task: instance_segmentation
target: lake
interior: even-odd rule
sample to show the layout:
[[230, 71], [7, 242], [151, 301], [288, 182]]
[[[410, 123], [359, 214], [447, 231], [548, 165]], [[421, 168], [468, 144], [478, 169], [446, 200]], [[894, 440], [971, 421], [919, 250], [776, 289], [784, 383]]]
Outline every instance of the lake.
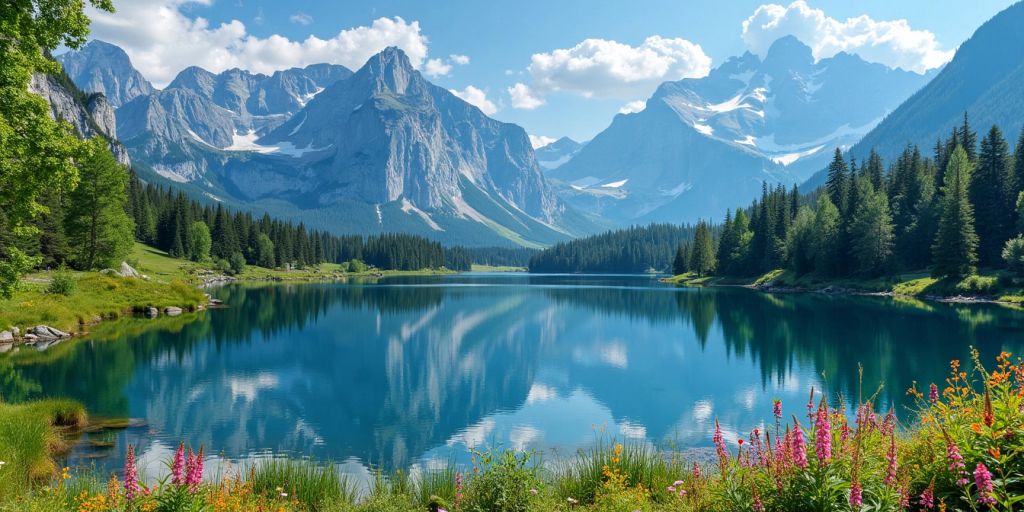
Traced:
[[[467, 463], [471, 450], [491, 446], [538, 450], [547, 458], [571, 454], [605, 436], [666, 447], [695, 448], [709, 447], [716, 417], [730, 441], [771, 420], [771, 400], [782, 399], [787, 414], [803, 415], [810, 387], [855, 399], [884, 385], [876, 402], [907, 415], [906, 391], [916, 379], [922, 389], [945, 378], [951, 358], [968, 359], [968, 346], [977, 346], [989, 362], [1000, 350], [1019, 352], [1024, 344], [1024, 313], [1003, 306], [927, 303], [916, 300], [810, 294], [773, 295], [740, 288], [680, 289], [658, 283], [655, 277], [498, 274], [463, 274], [450, 276], [382, 279], [376, 282], [229, 286], [212, 291], [229, 306], [179, 318], [133, 319], [98, 327], [92, 336], [39, 351], [26, 347], [0, 358], [0, 392], [6, 400], [18, 401], [43, 396], [67, 396], [82, 401], [93, 416], [137, 418], [133, 428], [91, 436], [115, 443], [113, 448], [78, 446], [70, 462], [117, 468], [126, 443], [135, 443], [150, 475], [167, 470], [160, 465], [182, 439], [238, 462], [274, 455], [305, 455], [338, 463], [345, 471], [366, 476], [369, 467], [420, 468], [451, 461]], [[857, 364], [863, 363], [863, 387]]]

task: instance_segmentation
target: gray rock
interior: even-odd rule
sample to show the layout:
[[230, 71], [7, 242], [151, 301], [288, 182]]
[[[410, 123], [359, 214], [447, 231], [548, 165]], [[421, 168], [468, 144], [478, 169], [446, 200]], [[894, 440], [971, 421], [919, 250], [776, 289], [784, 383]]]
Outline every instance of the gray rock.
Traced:
[[12, 332], [8, 331], [0, 331], [0, 343], [7, 342], [13, 342], [14, 336]]
[[164, 313], [169, 316], [177, 316], [181, 314], [183, 310], [181, 308], [171, 306], [173, 307], [168, 307], [164, 309]]
[[40, 325], [30, 329], [29, 333], [40, 339], [59, 339], [68, 338], [72, 335], [63, 331], [44, 325]]
[[10, 351], [14, 347], [13, 343], [0, 343], [0, 353], [5, 353]]
[[122, 262], [118, 273], [121, 277], [128, 278], [139, 278], [142, 276], [137, 271], [126, 262]]
[[38, 336], [34, 334], [30, 333], [26, 334], [23, 338], [26, 342], [33, 342], [38, 339]]
[[93, 40], [77, 51], [70, 51], [56, 57], [62, 64], [65, 71], [76, 85], [85, 92], [98, 92], [104, 94], [115, 108], [139, 96], [154, 93], [154, 87], [133, 67], [127, 54], [120, 47], [98, 40]]
[[150, 307], [145, 310], [145, 315], [149, 318], [154, 318], [158, 316], [160, 311], [156, 308], [154, 307]]
[[20, 333], [21, 332], [19, 327], [14, 326], [10, 328], [10, 331], [14, 334], [12, 335], [18, 336]]

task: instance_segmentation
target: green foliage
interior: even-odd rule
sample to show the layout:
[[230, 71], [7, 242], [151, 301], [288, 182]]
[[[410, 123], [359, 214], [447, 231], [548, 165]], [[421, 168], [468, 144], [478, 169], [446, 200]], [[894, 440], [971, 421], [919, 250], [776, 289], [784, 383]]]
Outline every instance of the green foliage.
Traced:
[[47, 400], [17, 405], [6, 404], [0, 399], [0, 460], [5, 462], [0, 468], [0, 496], [14, 496], [28, 489], [31, 485], [46, 481], [57, 471], [53, 455], [65, 445], [58, 432], [61, 427], [83, 427], [86, 420], [84, 409], [80, 404], [66, 400]]
[[610, 272], [641, 273], [653, 268], [659, 271], [670, 271], [673, 267], [674, 258], [681, 243], [693, 239], [695, 227], [690, 225], [676, 226], [665, 224], [654, 224], [644, 227], [635, 227], [612, 231], [586, 238], [577, 239], [557, 244], [533, 256], [530, 261], [529, 268], [531, 272], [546, 273]]
[[[189, 258], [191, 261], [200, 262], [207, 261], [210, 257], [210, 253], [212, 245], [212, 238], [208, 227], [204, 221], [196, 221], [189, 226], [188, 236], [190, 243], [190, 249]], [[272, 245], [270, 249], [272, 257]]]
[[710, 229], [707, 223], [702, 220], [697, 225], [695, 232], [692, 251], [690, 258], [690, 269], [696, 273], [698, 277], [714, 273], [716, 263], [715, 252], [716, 252]]
[[1024, 276], [1024, 237], [1018, 236], [1007, 241], [1002, 251], [1002, 257], [1010, 271], [1016, 272], [1018, 276]]
[[242, 273], [245, 269], [246, 263], [245, 257], [243, 256], [241, 252], [236, 252], [231, 255], [229, 260], [230, 272], [235, 275]]
[[73, 260], [80, 269], [87, 269], [116, 265], [131, 250], [135, 228], [132, 220], [125, 211], [128, 172], [118, 164], [108, 149], [106, 141], [100, 138], [95, 138], [85, 143], [83, 153], [79, 161], [80, 182], [70, 196], [65, 222], [69, 242], [73, 249]]
[[365, 272], [369, 269], [366, 264], [360, 260], [354, 259], [346, 263], [343, 267], [344, 270], [351, 273], [361, 273]]
[[320, 464], [306, 460], [296, 460], [280, 458], [274, 458], [255, 464], [252, 468], [247, 479], [256, 493], [267, 495], [279, 495], [283, 492], [300, 503], [309, 510], [321, 510], [329, 503], [354, 503], [356, 496], [356, 487], [331, 464]]
[[465, 500], [462, 510], [469, 512], [525, 512], [530, 510], [530, 504], [540, 483], [537, 467], [531, 463], [531, 452], [518, 453], [511, 451], [501, 451], [489, 450], [482, 452], [476, 452], [475, 456], [479, 469], [469, 483], [466, 491]]
[[76, 280], [72, 272], [67, 269], [65, 265], [61, 265], [52, 275], [50, 284], [47, 288], [47, 293], [66, 296], [70, 296], [74, 293], [76, 286]]
[[852, 245], [859, 272], [871, 276], [880, 275], [888, 269], [894, 243], [894, 229], [886, 195], [875, 191], [868, 177], [862, 176], [857, 179], [861, 199], [856, 208], [850, 228]]
[[836, 275], [839, 269], [840, 259], [838, 252], [840, 239], [840, 212], [827, 195], [823, 194], [818, 198], [814, 227], [814, 256], [815, 268], [820, 272], [826, 275]]
[[933, 273], [937, 276], [948, 276], [957, 277], [964, 276], [974, 271], [977, 258], [976, 252], [978, 240], [974, 227], [973, 208], [968, 199], [968, 188], [973, 167], [969, 160], [967, 154], [961, 146], [952, 153], [944, 176], [945, 182], [942, 189], [943, 195], [940, 206], [939, 228], [933, 246], [934, 264]]

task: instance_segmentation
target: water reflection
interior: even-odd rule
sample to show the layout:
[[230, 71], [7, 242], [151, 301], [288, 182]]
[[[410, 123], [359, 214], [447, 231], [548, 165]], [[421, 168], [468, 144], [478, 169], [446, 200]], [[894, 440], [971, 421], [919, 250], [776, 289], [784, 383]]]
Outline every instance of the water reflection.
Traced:
[[465, 460], [468, 449], [489, 444], [570, 452], [595, 440], [595, 430], [658, 444], [706, 446], [716, 417], [732, 439], [764, 421], [773, 398], [781, 398], [796, 413], [812, 385], [856, 397], [859, 387], [857, 362], [863, 362], [867, 392], [884, 382], [883, 402], [901, 405], [911, 381], [941, 381], [951, 358], [964, 356], [972, 343], [988, 354], [1021, 348], [1024, 315], [999, 306], [927, 304], [913, 301], [810, 295], [768, 295], [741, 289], [678, 290], [638, 276], [462, 276], [385, 280], [376, 284], [233, 286], [216, 292], [231, 307], [188, 318], [130, 321], [109, 326], [85, 340], [62, 344], [41, 352], [25, 348], [0, 358], [0, 391], [8, 401], [47, 396], [71, 396], [84, 402], [93, 415], [144, 418], [147, 426], [116, 434], [118, 443], [137, 442], [146, 460], [154, 461], [180, 438], [204, 444], [236, 460], [273, 452], [301, 453], [363, 467], [367, 464], [401, 467], [452, 459]]

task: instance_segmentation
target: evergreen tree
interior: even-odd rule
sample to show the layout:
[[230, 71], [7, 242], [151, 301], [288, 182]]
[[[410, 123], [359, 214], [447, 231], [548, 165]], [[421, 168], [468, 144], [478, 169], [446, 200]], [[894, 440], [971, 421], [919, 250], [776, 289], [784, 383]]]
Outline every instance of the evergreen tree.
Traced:
[[849, 179], [847, 166], [845, 161], [839, 148], [836, 148], [832, 162], [828, 165], [828, 172], [826, 186], [826, 190], [830, 200], [835, 207], [842, 213], [847, 211], [849, 192]]
[[69, 196], [69, 205], [65, 222], [68, 239], [73, 248], [73, 260], [78, 268], [85, 269], [114, 265], [129, 253], [133, 243], [135, 226], [126, 211], [128, 175], [126, 170], [118, 164], [109, 150], [106, 141], [100, 138], [93, 138], [86, 143], [82, 156], [78, 159], [80, 180], [78, 186]]
[[815, 215], [814, 234], [814, 266], [819, 273], [826, 276], [838, 275], [840, 271], [839, 247], [840, 235], [840, 214], [838, 209], [832, 202], [828, 194], [821, 194], [818, 199]]
[[936, 238], [932, 247], [934, 264], [933, 275], [959, 277], [972, 273], [977, 260], [976, 252], [978, 240], [974, 227], [973, 209], [969, 200], [968, 193], [972, 170], [972, 165], [965, 150], [958, 146], [951, 154], [948, 166], [944, 174], [945, 183], [942, 188], [943, 194]]
[[958, 137], [959, 144], [963, 147], [970, 162], [975, 164], [977, 157], [977, 136], [976, 132], [972, 130], [969, 124], [967, 111], [965, 111], [963, 115], [963, 120], [962, 125], [959, 130]]
[[1024, 128], [1022, 128], [1015, 149], [1013, 170], [1012, 197], [1016, 198], [1020, 192], [1024, 191]]
[[695, 232], [692, 251], [689, 268], [700, 277], [712, 274], [715, 269], [715, 250], [714, 243], [709, 226], [704, 220], [698, 222]]
[[787, 252], [789, 259], [787, 264], [799, 275], [806, 274], [814, 269], [815, 224], [814, 213], [809, 207], [803, 206], [799, 210], [795, 218], [792, 229], [787, 240], [788, 247]]
[[876, 191], [882, 191], [884, 188], [884, 170], [881, 156], [873, 149], [872, 149], [866, 162], [862, 170], [863, 174], [868, 175], [873, 187]]
[[687, 252], [687, 248], [682, 244], [680, 244], [677, 249], [673, 263], [673, 271], [674, 275], [678, 275], [685, 274], [689, 269], [689, 256]]
[[979, 263], [983, 265], [993, 265], [1001, 262], [1001, 252], [1006, 240], [1010, 238], [1014, 217], [1014, 203], [1016, 198], [1012, 196], [1010, 161], [1008, 145], [997, 126], [993, 126], [982, 139], [976, 169], [970, 181], [969, 195], [975, 215], [975, 222], [978, 239], [978, 251]]

